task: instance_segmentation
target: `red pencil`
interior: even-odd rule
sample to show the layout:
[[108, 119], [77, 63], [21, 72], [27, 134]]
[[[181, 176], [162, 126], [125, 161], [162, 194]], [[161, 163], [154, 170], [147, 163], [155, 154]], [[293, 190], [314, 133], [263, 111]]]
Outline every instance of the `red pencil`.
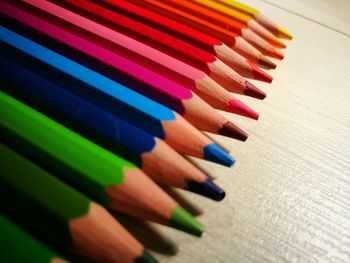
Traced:
[[[192, 3], [185, 1], [168, 1], [146, 0], [141, 1], [133, 0], [129, 0], [134, 3], [149, 9], [155, 12], [169, 17], [179, 22], [195, 28], [200, 31], [205, 32], [220, 39], [224, 37], [231, 39], [230, 42], [234, 41], [235, 36], [240, 35], [256, 47], [265, 54], [282, 60], [284, 56], [279, 50], [275, 48], [258, 35], [249, 29], [247, 25], [238, 22], [231, 19], [226, 18], [225, 22], [222, 26], [222, 21], [225, 17], [219, 19], [209, 20], [215, 15], [221, 15], [216, 12], [211, 10], [196, 3]], [[251, 59], [252, 59], [258, 55], [256, 54], [243, 54]], [[190, 8], [186, 5], [191, 5], [191, 8]], [[226, 43], [224, 39], [221, 40]], [[250, 56], [254, 55], [254, 57]]]
[[[107, 0], [102, 0], [107, 4], [107, 7], [136, 20], [144, 24], [154, 27], [161, 31], [165, 32], [202, 49], [216, 56], [243, 76], [260, 80], [270, 82], [271, 77], [255, 66], [255, 64], [236, 53], [221, 41], [205, 33], [193, 29], [166, 17], [158, 14], [136, 5], [125, 1]], [[258, 61], [259, 64], [269, 68], [276, 68], [275, 64], [269, 60], [254, 48], [252, 48], [260, 54]], [[246, 48], [245, 42], [241, 37], [233, 44], [232, 48], [237, 48], [242, 49]]]
[[[48, 13], [44, 13], [37, 9], [31, 9], [27, 12], [35, 13], [37, 22], [30, 25], [34, 29], [73, 49], [78, 52], [88, 56], [91, 62], [99, 62], [103, 64], [103, 68], [108, 67], [113, 71], [110, 78], [116, 78], [120, 81], [133, 82], [129, 87], [160, 102], [169, 107], [175, 110], [182, 115], [191, 123], [198, 128], [202, 130], [232, 137], [241, 140], [246, 140], [248, 135], [223, 116], [217, 112], [210, 106], [189, 90], [174, 82], [156, 73], [149, 68], [135, 62], [135, 57], [132, 55], [122, 54], [121, 50], [114, 48], [109, 49], [104, 47], [104, 43], [99, 39], [94, 36], [74, 27], [70, 24], [63, 23], [63, 21], [54, 17]], [[54, 5], [46, 1], [34, 0], [26, 0], [24, 1], [38, 7], [46, 5]], [[99, 66], [93, 66], [97, 63], [90, 63], [97, 72], [105, 70]], [[61, 45], [55, 45], [55, 49]]]
[[[261, 99], [265, 98], [265, 93], [259, 90], [211, 54], [194, 47], [162, 33], [153, 35], [166, 46], [172, 45], [176, 46], [191, 59], [187, 59], [195, 65], [200, 67], [203, 72], [157, 50], [109, 28], [57, 6], [58, 7], [45, 10], [81, 28], [99, 36], [115, 44], [127, 52], [136, 54], [147, 60], [154, 62], [162, 68], [154, 66], [153, 70], [170, 78], [195, 92], [210, 104], [218, 109], [225, 110], [255, 119], [258, 119], [258, 114], [250, 109], [215, 82], [216, 81], [229, 91]], [[104, 8], [84, 0], [65, 0], [79, 6], [84, 7], [91, 12], [97, 13], [103, 17], [108, 17], [119, 23], [138, 26], [137, 22], [126, 18]], [[148, 36], [153, 34], [152, 28], [147, 28], [141, 27]], [[196, 62], [192, 58], [196, 58]], [[163, 69], [164, 66], [168, 70]]]

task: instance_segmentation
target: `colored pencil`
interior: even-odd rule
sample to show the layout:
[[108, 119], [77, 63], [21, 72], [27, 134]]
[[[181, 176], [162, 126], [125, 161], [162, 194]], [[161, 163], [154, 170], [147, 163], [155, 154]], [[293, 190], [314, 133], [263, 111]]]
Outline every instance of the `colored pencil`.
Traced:
[[[16, 13], [10, 14], [23, 21], [27, 25], [57, 41], [69, 47], [73, 48], [73, 52], [79, 51], [93, 60], [89, 64], [93, 66], [95, 71], [101, 71], [104, 65], [110, 66], [113, 71], [109, 76], [125, 83], [131, 88], [173, 109], [200, 130], [224, 135], [241, 140], [246, 140], [248, 135], [202, 100], [190, 90], [183, 87], [177, 83], [152, 71], [148, 66], [138, 64], [131, 60], [133, 57], [124, 57], [118, 54], [119, 49], [108, 50], [93, 42], [96, 37], [90, 36], [89, 40], [80, 36], [81, 34], [77, 30], [73, 33], [69, 32], [70, 25], [64, 29], [28, 13], [23, 12], [21, 16]], [[102, 62], [103, 66], [96, 66], [96, 62]], [[53, 48], [57, 48], [59, 44], [54, 44]], [[223, 129], [227, 133], [221, 133]]]
[[0, 206], [4, 210], [23, 225], [27, 226], [45, 239], [61, 247], [72, 250], [76, 253], [99, 262], [157, 262], [146, 250], [143, 246], [126, 231], [106, 210], [66, 184], [60, 181], [44, 170], [1, 143], [0, 148], [1, 155], [0, 176]]
[[[123, 15], [113, 10], [86, 0], [80, 0], [74, 1], [70, 0], [66, 0], [59, 3], [69, 7], [68, 8], [80, 13], [112, 28], [115, 30], [155, 48], [197, 68], [203, 71], [215, 80], [215, 76], [225, 75], [225, 70], [221, 70], [222, 61], [215, 57], [216, 53], [205, 50], [200, 48], [195, 45], [173, 36], [167, 32], [163, 32], [155, 28]], [[272, 77], [261, 70], [258, 69], [259, 74], [254, 78], [270, 83], [272, 81]], [[252, 73], [247, 75], [248, 71], [245, 75], [248, 77], [252, 77]], [[216, 64], [220, 64], [219, 68]]]
[[243, 24], [254, 32], [258, 35], [267, 40], [269, 44], [273, 45], [280, 48], [284, 48], [287, 46], [282, 42], [274, 35], [260, 24], [249, 16], [232, 8], [231, 8], [219, 1], [211, 0], [193, 0], [203, 5], [224, 15], [232, 20], [234, 20]]
[[222, 41], [206, 33], [194, 29], [190, 26], [183, 25], [183, 24], [139, 6], [126, 1], [110, 0], [103, 0], [103, 4], [108, 4], [108, 8], [112, 8], [134, 19], [154, 27], [158, 29], [173, 35], [201, 48], [215, 55], [224, 62], [233, 68], [243, 76], [252, 78], [263, 79], [265, 78], [263, 72], [252, 63], [232, 50], [233, 49], [238, 50], [250, 54], [248, 50], [250, 45], [252, 51], [251, 55], [259, 65], [269, 68], [275, 68], [276, 65], [255, 48], [246, 42], [243, 38], [239, 37], [235, 38], [236, 41], [231, 40], [229, 44], [232, 49], [228, 48]]
[[[223, 87], [230, 91], [261, 99], [265, 98], [266, 94], [255, 87], [219, 60], [209, 66], [214, 69], [209, 76], [204, 72], [181, 61], [118, 32], [111, 29], [54, 4], [46, 2], [31, 0], [24, 1], [50, 14], [66, 21], [80, 28], [107, 40], [116, 45], [117, 50], [111, 49], [116, 53], [121, 49], [125, 50], [121, 55], [126, 55], [131, 58], [135, 53], [142, 60], [144, 65], [147, 60], [151, 63], [160, 66], [152, 66], [153, 71], [165, 76], [177, 82], [182, 86], [195, 92], [208, 103], [217, 109], [224, 110], [254, 119], [258, 119], [259, 115], [221, 87]], [[26, 14], [20, 15], [23, 20]], [[207, 64], [203, 65], [209, 70]], [[137, 58], [135, 63], [140, 62]], [[111, 59], [117, 56], [112, 56]]]
[[248, 15], [277, 36], [281, 38], [287, 39], [290, 40], [293, 38], [291, 34], [286, 30], [272, 21], [267, 17], [263, 15], [260, 11], [256, 9], [239, 2], [232, 0], [220, 0], [221, 2], [222, 3], [246, 15]]
[[[74, 88], [73, 93], [85, 98], [102, 108], [117, 115], [127, 121], [157, 137], [163, 139], [171, 146], [179, 152], [230, 166], [234, 163], [234, 159], [200, 132], [188, 123], [179, 115], [173, 112], [167, 108], [146, 98], [118, 83], [95, 72], [38, 44], [3, 27], [0, 27], [0, 39], [15, 49], [23, 52], [30, 56], [38, 59], [40, 63], [37, 67], [43, 62], [46, 65], [40, 70], [49, 70], [53, 67], [53, 72], [49, 73], [59, 81], [65, 77], [70, 76], [70, 81], [79, 83]], [[0, 13], [4, 10], [6, 6], [1, 3]], [[22, 54], [13, 57], [20, 58]], [[225, 129], [220, 132], [224, 133]]]
[[[25, 262], [48, 263], [67, 263], [67, 261], [61, 258], [57, 253], [26, 231], [13, 222], [8, 218], [4, 215], [0, 213], [0, 245], [0, 261], [9, 263], [13, 262]], [[0, 149], [4, 149], [2, 145], [0, 145]], [[7, 151], [1, 151], [1, 153], [7, 153]]]
[[[205, 51], [167, 34], [148, 26], [93, 3], [84, 0], [73, 1], [67, 0], [71, 4], [83, 8], [88, 12], [97, 15], [97, 19], [98, 24], [93, 24], [85, 18], [81, 19], [77, 19], [79, 24], [87, 30], [105, 39], [123, 47], [126, 50], [137, 53], [140, 57], [144, 57], [153, 62], [162, 66], [160, 72], [163, 72], [163, 66], [172, 71], [169, 77], [197, 93], [212, 106], [218, 109], [225, 110], [244, 116], [255, 119], [259, 116], [256, 114], [251, 115], [252, 110], [244, 106], [241, 101], [226, 92], [220, 87], [211, 81], [210, 78], [229, 91], [244, 95], [244, 91], [260, 99], [265, 96], [264, 92], [254, 88], [245, 88], [253, 86], [236, 72], [222, 62], [213, 55]], [[103, 20], [109, 18], [107, 27], [102, 26]], [[198, 80], [193, 76], [203, 76], [203, 72], [207, 75]], [[123, 28], [126, 26], [131, 29], [126, 32]], [[186, 64], [179, 64], [178, 60]], [[59, 16], [63, 19], [63, 13]], [[83, 10], [74, 10], [78, 12]], [[72, 14], [69, 19], [72, 20]], [[83, 15], [87, 15], [85, 11]]]
[[88, 140], [21, 102], [1, 92], [0, 96], [1, 106], [1, 132], [8, 142], [22, 152], [51, 170], [59, 177], [85, 192], [95, 200], [105, 206], [127, 214], [174, 227], [192, 234], [200, 236], [203, 231], [203, 226], [161, 189], [139, 169], [127, 161]]
[[[69, 117], [68, 121], [57, 119], [68, 127], [76, 130], [80, 130], [73, 125], [69, 126], [70, 120], [78, 121], [82, 126], [84, 130], [88, 129], [93, 131], [93, 135], [88, 138], [135, 164], [154, 180], [159, 183], [182, 188], [202, 195], [218, 201], [224, 198], [225, 192], [210, 180], [206, 175], [171, 148], [163, 141], [150, 135], [136, 127], [80, 98], [66, 91], [54, 83], [44, 78], [17, 64], [0, 57], [1, 81], [12, 84], [9, 90], [13, 90], [20, 91], [26, 98], [30, 94], [29, 101], [33, 97], [55, 111]], [[100, 136], [104, 139], [102, 145], [101, 143]], [[99, 135], [96, 139], [95, 133]]]
[[[147, 0], [141, 1], [133, 0], [129, 0], [136, 4], [144, 7], [168, 17], [174, 20], [196, 29], [202, 32], [209, 34], [214, 37], [219, 39], [227, 45], [231, 47], [235, 45], [237, 36], [241, 36], [231, 30], [227, 30], [227, 29], [212, 22], [197, 16], [202, 13], [196, 13], [196, 10], [188, 9], [183, 8], [182, 4], [187, 3], [182, 1], [178, 4], [168, 1]], [[242, 47], [241, 50], [237, 50], [238, 52], [254, 62], [257, 63], [263, 54], [260, 50], [267, 45], [274, 49], [274, 47], [270, 45], [265, 41], [257, 35], [251, 31], [249, 31], [249, 36], [254, 34], [254, 38], [249, 39], [255, 39], [254, 45], [259, 46], [259, 50], [249, 43], [253, 43], [245, 41], [244, 45], [239, 45], [239, 47]], [[276, 57], [280, 58], [281, 54], [272, 54]], [[242, 37], [245, 39], [245, 33]], [[243, 23], [240, 25], [244, 27]], [[193, 2], [192, 5], [196, 5]], [[271, 55], [269, 52], [268, 55]]]

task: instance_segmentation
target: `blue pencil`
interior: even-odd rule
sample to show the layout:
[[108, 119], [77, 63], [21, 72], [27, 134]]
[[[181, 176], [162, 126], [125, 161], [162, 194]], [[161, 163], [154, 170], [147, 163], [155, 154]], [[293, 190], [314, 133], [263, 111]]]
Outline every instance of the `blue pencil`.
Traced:
[[97, 103], [99, 107], [108, 108], [108, 111], [112, 112], [127, 121], [147, 131], [153, 135], [165, 140], [168, 144], [181, 153], [190, 155], [230, 166], [234, 163], [234, 159], [230, 156], [221, 148], [192, 126], [180, 116], [176, 113], [165, 107], [139, 94], [116, 82], [96, 72], [69, 59], [7, 29], [1, 26], [0, 29], [0, 39], [5, 43], [35, 59], [40, 61], [48, 67], [52, 67], [57, 70], [77, 80], [86, 85], [87, 89], [80, 89], [76, 87], [75, 91], [84, 96]]
[[[155, 138], [147, 133], [112, 114], [103, 110], [63, 89], [58, 85], [42, 77], [23, 67], [4, 58], [0, 58], [1, 82], [12, 84], [10, 90], [15, 90], [24, 95], [30, 95], [58, 113], [62, 113], [70, 119], [80, 123], [86, 128], [91, 129], [106, 140], [103, 146], [134, 163], [153, 179], [159, 183], [187, 189], [215, 200], [222, 200], [225, 195], [224, 191], [216, 185], [205, 175], [160, 139]], [[88, 137], [96, 142], [96, 136], [90, 136]], [[67, 122], [63, 121], [66, 126]]]

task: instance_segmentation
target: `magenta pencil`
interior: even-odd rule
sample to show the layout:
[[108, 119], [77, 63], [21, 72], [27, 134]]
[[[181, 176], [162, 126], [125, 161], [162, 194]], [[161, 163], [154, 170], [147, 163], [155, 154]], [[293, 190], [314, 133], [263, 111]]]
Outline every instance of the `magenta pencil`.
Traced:
[[[201, 130], [228, 136], [245, 141], [248, 135], [202, 100], [190, 91], [179, 84], [153, 71], [151, 67], [138, 64], [134, 62], [134, 56], [122, 54], [123, 52], [116, 48], [110, 50], [105, 47], [104, 42], [92, 35], [84, 32], [62, 22], [62, 20], [53, 18], [52, 16], [39, 10], [25, 8], [21, 3], [22, 9], [26, 15], [21, 16], [21, 22], [46, 35], [58, 42], [73, 49], [78, 52], [82, 53], [95, 61], [101, 62], [109, 67], [115, 72], [118, 77], [123, 73], [123, 78], [117, 80], [128, 78], [128, 81], [136, 81], [137, 85], [130, 84], [129, 87], [173, 109], [186, 118], [191, 123]], [[43, 3], [43, 1], [34, 1], [37, 3]], [[100, 67], [94, 70], [100, 70]]]

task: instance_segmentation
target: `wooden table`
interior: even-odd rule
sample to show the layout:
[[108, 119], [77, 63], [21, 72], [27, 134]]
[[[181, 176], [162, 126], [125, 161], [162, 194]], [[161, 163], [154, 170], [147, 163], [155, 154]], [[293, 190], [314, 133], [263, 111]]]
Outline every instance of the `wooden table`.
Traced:
[[283, 1], [273, 0], [264, 1], [254, 0], [243, 1], [257, 8], [294, 34], [294, 38], [285, 51], [286, 58], [278, 64], [278, 69], [269, 72], [276, 78], [272, 85], [254, 82], [269, 94], [263, 102], [244, 97], [243, 100], [261, 114], [261, 119], [257, 122], [226, 114], [250, 133], [250, 138], [244, 143], [218, 136], [214, 138], [229, 148], [237, 160], [235, 167], [230, 169], [205, 162], [198, 163], [215, 177], [218, 184], [225, 188], [227, 195], [224, 201], [217, 203], [183, 191], [174, 193], [206, 226], [207, 230], [201, 238], [196, 238], [166, 227], [123, 218], [124, 225], [143, 242], [161, 262], [299, 262], [350, 262], [350, 1], [304, 0]]

